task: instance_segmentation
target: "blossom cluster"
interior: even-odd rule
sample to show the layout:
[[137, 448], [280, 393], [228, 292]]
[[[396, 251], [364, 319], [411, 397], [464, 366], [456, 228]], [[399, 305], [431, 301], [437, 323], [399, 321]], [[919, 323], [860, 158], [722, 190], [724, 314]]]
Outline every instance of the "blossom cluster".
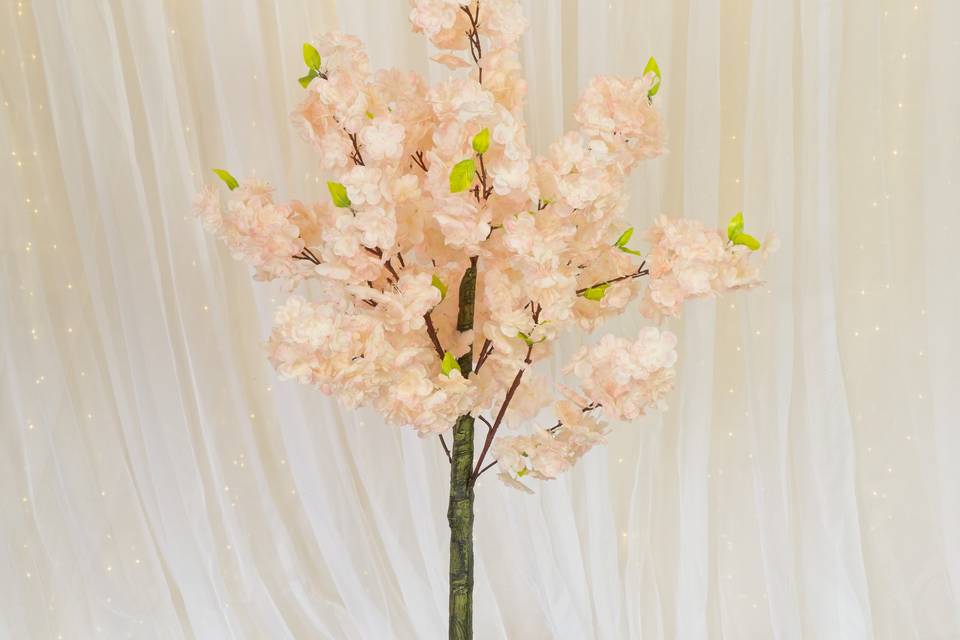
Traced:
[[580, 379], [583, 395], [592, 403], [603, 407], [604, 414], [612, 418], [623, 420], [632, 420], [644, 415], [648, 407], [663, 408], [663, 399], [672, 388], [674, 375], [673, 366], [677, 359], [676, 347], [677, 339], [673, 333], [652, 327], [645, 327], [640, 330], [637, 340], [631, 342], [607, 333], [596, 345], [580, 348], [565, 369], [567, 373], [571, 372]]
[[558, 417], [558, 423], [549, 429], [538, 429], [529, 435], [502, 436], [495, 442], [493, 452], [498, 462], [499, 470], [498, 476], [508, 485], [530, 493], [529, 488], [517, 479], [527, 476], [542, 480], [554, 479], [572, 467], [582, 456], [596, 445], [604, 442], [608, 428], [606, 424], [588, 415], [589, 406], [584, 407], [568, 399], [562, 399], [556, 403], [555, 410]]
[[[676, 315], [683, 301], [757, 283], [758, 267], [741, 222], [727, 238], [694, 222], [660, 219], [646, 235], [653, 248], [646, 257], [629, 245], [633, 232], [624, 221], [627, 177], [639, 162], [664, 153], [664, 131], [653, 98], [661, 82], [655, 63], [639, 76], [593, 78], [574, 109], [577, 126], [535, 157], [528, 144], [523, 112], [526, 87], [520, 64], [519, 40], [527, 24], [516, 0], [411, 0], [410, 22], [440, 51], [433, 59], [451, 70], [449, 78], [431, 86], [417, 73], [395, 69], [373, 70], [360, 40], [335, 31], [304, 47], [304, 97], [291, 115], [293, 126], [316, 153], [319, 166], [328, 174], [330, 197], [314, 202], [274, 203], [272, 188], [256, 180], [239, 182], [220, 170], [233, 195], [224, 206], [213, 189], [203, 189], [194, 206], [203, 223], [263, 280], [279, 279], [297, 291], [277, 312], [267, 352], [278, 373], [339, 397], [348, 406], [372, 406], [392, 424], [410, 426], [423, 435], [447, 432], [460, 414], [497, 416], [493, 436], [504, 419], [514, 427], [536, 419], [552, 403], [561, 425], [526, 435], [500, 436], [492, 445], [504, 477], [554, 478], [603, 438], [607, 428], [589, 413], [627, 421], [661, 406], [672, 383], [676, 339], [668, 332], [645, 328], [634, 342], [608, 336], [577, 354], [568, 369], [581, 379], [581, 392], [555, 403], [555, 391], [531, 369], [550, 354], [555, 339], [574, 328], [592, 330], [643, 295], [641, 310], [652, 319]], [[458, 329], [459, 287], [472, 268], [476, 268], [475, 308], [470, 329]]]
[[645, 259], [649, 270], [649, 283], [641, 305], [641, 313], [650, 318], [659, 319], [664, 316], [678, 316], [683, 302], [688, 299], [712, 297], [734, 289], [754, 287], [761, 283], [760, 267], [770, 251], [776, 248], [776, 238], [771, 235], [763, 245], [759, 260], [754, 258], [749, 247], [732, 243], [717, 230], [709, 228], [697, 221], [685, 219], [673, 220], [661, 215], [645, 235], [652, 247]]
[[255, 268], [255, 279], [268, 280], [283, 278], [293, 282], [309, 276], [309, 270], [298, 264], [291, 257], [302, 252], [305, 246], [300, 229], [296, 222], [298, 203], [276, 205], [273, 201], [273, 190], [269, 185], [256, 181], [249, 181], [239, 188], [237, 198], [232, 200], [226, 210], [222, 208], [219, 192], [212, 187], [206, 186], [195, 199], [195, 209], [205, 228], [215, 235], [229, 247], [234, 258], [246, 262]]

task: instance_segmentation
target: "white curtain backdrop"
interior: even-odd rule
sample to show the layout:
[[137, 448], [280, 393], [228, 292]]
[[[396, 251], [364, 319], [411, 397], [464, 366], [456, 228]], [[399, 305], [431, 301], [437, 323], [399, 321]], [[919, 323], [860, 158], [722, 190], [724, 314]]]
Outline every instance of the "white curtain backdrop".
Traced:
[[[720, 224], [740, 208], [754, 230], [776, 229], [784, 243], [770, 264], [768, 288], [693, 306], [674, 328], [681, 336], [680, 381], [667, 414], [618, 426], [607, 447], [592, 452], [570, 475], [522, 496], [487, 475], [477, 488], [477, 638], [546, 639], [960, 639], [960, 207], [960, 1], [938, 0], [525, 0], [532, 27], [524, 41], [531, 143], [541, 151], [571, 123], [572, 105], [590, 77], [601, 73], [638, 75], [651, 53], [660, 61], [665, 84], [657, 99], [669, 126], [669, 156], [646, 164], [632, 182], [631, 222], [644, 227], [661, 211]], [[410, 33], [404, 0], [0, 0], [0, 638], [217, 638], [440, 639], [446, 634], [446, 461], [437, 442], [384, 426], [372, 414], [345, 411], [316, 392], [276, 379], [261, 349], [280, 290], [252, 283], [246, 270], [204, 234], [188, 210], [192, 195], [214, 166], [270, 178], [287, 197], [320, 197], [324, 178], [286, 120], [300, 94], [301, 42], [335, 27], [365, 38], [376, 66], [400, 66], [443, 78], [421, 38]], [[642, 320], [634, 310], [609, 329], [634, 334]], [[552, 363], [553, 375], [578, 342], [569, 340]]]

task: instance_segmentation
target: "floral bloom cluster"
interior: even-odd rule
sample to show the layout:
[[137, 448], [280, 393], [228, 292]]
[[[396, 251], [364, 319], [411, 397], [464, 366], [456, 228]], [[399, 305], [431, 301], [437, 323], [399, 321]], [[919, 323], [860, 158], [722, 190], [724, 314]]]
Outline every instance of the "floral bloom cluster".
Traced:
[[[581, 380], [581, 391], [561, 390], [561, 401], [532, 370], [562, 333], [577, 328], [592, 330], [640, 297], [642, 314], [654, 319], [678, 315], [681, 302], [759, 283], [760, 243], [743, 232], [742, 218], [732, 220], [726, 236], [695, 222], [662, 218], [644, 236], [653, 246], [647, 255], [629, 246], [634, 229], [624, 227], [625, 181], [639, 162], [664, 153], [664, 131], [652, 99], [660, 87], [660, 72], [653, 60], [638, 78], [599, 77], [591, 81], [575, 108], [577, 126], [536, 157], [528, 146], [523, 110], [526, 91], [517, 44], [527, 24], [516, 0], [412, 0], [411, 23], [440, 50], [433, 60], [451, 69], [451, 78], [432, 86], [416, 73], [396, 69], [372, 70], [360, 40], [334, 31], [304, 47], [304, 97], [291, 116], [294, 127], [316, 152], [319, 164], [329, 175], [329, 197], [316, 202], [275, 203], [271, 187], [253, 180], [241, 182], [217, 170], [233, 194], [224, 207], [216, 190], [205, 187], [194, 205], [206, 228], [226, 244], [233, 256], [253, 266], [258, 280], [283, 280], [292, 291], [310, 281], [309, 294], [295, 292], [277, 311], [268, 356], [279, 373], [338, 397], [349, 406], [372, 406], [392, 424], [410, 426], [423, 435], [443, 434], [465, 413], [486, 421], [490, 429], [474, 478], [491, 443], [504, 480], [516, 485], [519, 476], [553, 479], [604, 438], [607, 428], [592, 413], [626, 421], [662, 407], [672, 384], [676, 339], [670, 332], [645, 327], [634, 342], [609, 336], [575, 355], [567, 370]], [[526, 435], [495, 438], [504, 420], [515, 426], [533, 420], [552, 404], [558, 424]], [[464, 329], [457, 294], [472, 272], [470, 324]]]

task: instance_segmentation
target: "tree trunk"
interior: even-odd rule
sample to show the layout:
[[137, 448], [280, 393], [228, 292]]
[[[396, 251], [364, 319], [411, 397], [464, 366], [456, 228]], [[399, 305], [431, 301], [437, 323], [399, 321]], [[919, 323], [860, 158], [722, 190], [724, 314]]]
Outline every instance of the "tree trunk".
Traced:
[[450, 591], [449, 596], [449, 640], [469, 640], [473, 639], [472, 616], [474, 558], [473, 554], [474, 490], [471, 482], [474, 442], [474, 418], [465, 414], [458, 419], [453, 431], [453, 441], [448, 519], [451, 534], [449, 576]]
[[[449, 588], [449, 640], [473, 640], [472, 618], [474, 557], [473, 552], [474, 493], [472, 480], [474, 445], [474, 418], [467, 414], [459, 417], [453, 429], [453, 446], [451, 454], [450, 492], [447, 516], [451, 534], [450, 543]], [[478, 256], [472, 256], [460, 284], [457, 329], [460, 333], [473, 330]], [[472, 371], [473, 350], [472, 343], [467, 352], [458, 358], [462, 375], [467, 378]]]

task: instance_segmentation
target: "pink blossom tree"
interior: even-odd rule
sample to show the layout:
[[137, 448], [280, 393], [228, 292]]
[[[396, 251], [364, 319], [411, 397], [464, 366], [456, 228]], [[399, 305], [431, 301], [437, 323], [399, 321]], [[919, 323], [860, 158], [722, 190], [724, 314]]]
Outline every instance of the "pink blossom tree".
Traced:
[[[631, 420], [660, 408], [673, 385], [677, 338], [671, 332], [647, 325], [634, 340], [608, 335], [577, 353], [564, 371], [579, 380], [579, 389], [560, 387], [557, 394], [533, 371], [560, 335], [574, 329], [592, 330], [639, 298], [640, 313], [654, 321], [678, 315], [682, 302], [758, 284], [760, 263], [768, 248], [744, 232], [740, 213], [723, 233], [694, 221], [659, 218], [643, 237], [651, 245], [645, 254], [630, 247], [633, 231], [623, 223], [626, 178], [638, 162], [663, 153], [663, 130], [653, 100], [660, 86], [660, 71], [652, 58], [640, 78], [593, 78], [575, 109], [579, 127], [551, 145], [544, 156], [534, 158], [526, 140], [523, 105], [526, 88], [519, 62], [518, 41], [527, 24], [516, 0], [412, 0], [411, 22], [440, 50], [433, 60], [454, 70], [453, 77], [431, 88], [420, 75], [396, 69], [372, 71], [359, 39], [335, 32], [303, 47], [307, 73], [299, 80], [306, 93], [291, 119], [331, 176], [329, 200], [275, 203], [272, 187], [253, 179], [240, 183], [224, 170], [215, 170], [233, 193], [225, 208], [216, 189], [205, 187], [194, 205], [205, 227], [227, 245], [234, 256], [254, 266], [256, 280], [280, 279], [309, 296], [294, 294], [277, 310], [268, 355], [280, 376], [314, 386], [350, 407], [373, 406], [390, 424], [413, 427], [423, 437], [438, 437], [451, 467], [449, 500], [450, 554], [449, 638], [472, 638], [474, 488], [480, 476], [495, 467], [502, 482], [528, 492], [526, 481], [555, 479], [606, 437], [608, 425], [599, 419]], [[482, 440], [475, 446], [475, 419], [483, 423]], [[503, 435], [506, 423], [519, 430]]]

